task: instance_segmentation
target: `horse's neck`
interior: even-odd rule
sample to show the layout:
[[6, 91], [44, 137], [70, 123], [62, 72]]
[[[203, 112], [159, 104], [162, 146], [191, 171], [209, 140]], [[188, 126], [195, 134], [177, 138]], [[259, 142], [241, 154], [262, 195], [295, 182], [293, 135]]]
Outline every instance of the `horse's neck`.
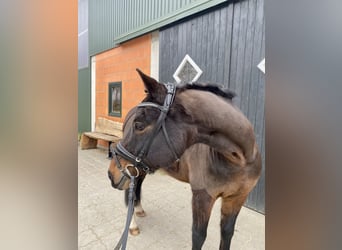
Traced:
[[197, 126], [196, 142], [204, 143], [214, 148], [225, 155], [233, 161], [243, 165], [254, 160], [257, 149], [255, 143], [255, 138], [253, 128], [251, 124], [241, 111], [239, 110], [228, 101], [212, 93], [203, 91], [193, 90], [188, 90], [181, 93], [180, 98], [182, 100], [182, 104], [188, 113], [191, 114], [194, 125]]

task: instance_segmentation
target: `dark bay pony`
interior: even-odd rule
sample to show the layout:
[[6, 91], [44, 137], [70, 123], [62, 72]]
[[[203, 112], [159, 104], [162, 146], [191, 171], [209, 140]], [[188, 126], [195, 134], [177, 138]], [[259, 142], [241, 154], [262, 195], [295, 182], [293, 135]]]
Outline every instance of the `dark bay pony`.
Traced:
[[[169, 175], [181, 181], [190, 183], [193, 195], [192, 200], [193, 221], [192, 230], [192, 249], [201, 249], [207, 234], [207, 228], [212, 208], [217, 198], [222, 198], [221, 213], [221, 236], [220, 249], [229, 249], [237, 216], [248, 195], [258, 181], [261, 170], [261, 158], [256, 142], [252, 125], [239, 109], [232, 104], [233, 93], [214, 86], [206, 86], [194, 84], [184, 85], [173, 90], [138, 70], [146, 89], [147, 95], [141, 104], [131, 110], [126, 117], [124, 124], [123, 138], [117, 147], [115, 158], [111, 162], [108, 173], [112, 186], [119, 189], [127, 191], [130, 179], [124, 178], [126, 169], [131, 174], [136, 175], [136, 216], [145, 216], [140, 200], [141, 185], [147, 173], [151, 173], [160, 168], [166, 170]], [[133, 218], [130, 228], [132, 234], [138, 234], [139, 230]], [[142, 152], [146, 147], [148, 152]]]

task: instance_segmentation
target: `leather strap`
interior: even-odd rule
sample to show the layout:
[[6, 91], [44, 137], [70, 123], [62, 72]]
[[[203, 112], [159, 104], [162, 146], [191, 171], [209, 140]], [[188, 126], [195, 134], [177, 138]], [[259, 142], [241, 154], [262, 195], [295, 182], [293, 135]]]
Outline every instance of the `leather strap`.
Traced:
[[131, 222], [134, 211], [134, 199], [133, 194], [135, 183], [135, 177], [133, 176], [131, 176], [131, 180], [129, 188], [129, 193], [128, 197], [129, 199], [128, 206], [128, 210], [126, 219], [126, 223], [124, 231], [119, 241], [114, 249], [115, 250], [119, 250], [121, 246], [121, 250], [125, 250], [126, 248], [127, 241], [128, 237], [129, 226]]
[[171, 151], [177, 162], [178, 160], [179, 162], [179, 158], [171, 141], [168, 135], [165, 125], [165, 119], [162, 124], [162, 129], [164, 136], [169, 148]]

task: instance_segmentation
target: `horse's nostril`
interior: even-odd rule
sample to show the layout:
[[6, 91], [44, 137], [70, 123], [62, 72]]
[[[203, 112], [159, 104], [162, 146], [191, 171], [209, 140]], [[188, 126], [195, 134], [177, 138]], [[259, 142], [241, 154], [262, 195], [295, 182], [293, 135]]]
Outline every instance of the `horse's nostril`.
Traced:
[[108, 171], [108, 176], [111, 181], [113, 178], [113, 177], [110, 171]]

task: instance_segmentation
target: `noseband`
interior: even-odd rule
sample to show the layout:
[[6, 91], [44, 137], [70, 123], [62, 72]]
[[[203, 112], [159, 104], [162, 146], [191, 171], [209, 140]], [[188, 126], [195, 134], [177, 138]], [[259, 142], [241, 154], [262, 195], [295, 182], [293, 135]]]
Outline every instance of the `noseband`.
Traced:
[[164, 84], [167, 90], [167, 93], [164, 102], [163, 106], [150, 102], [144, 102], [140, 103], [137, 107], [151, 107], [159, 109], [161, 111], [155, 126], [152, 131], [150, 136], [144, 143], [138, 154], [134, 155], [131, 153], [119, 142], [116, 147], [111, 149], [116, 161], [116, 165], [123, 175], [120, 181], [121, 182], [124, 177], [129, 178], [132, 176], [127, 173], [121, 165], [118, 157], [121, 157], [131, 162], [139, 174], [139, 169], [147, 173], [152, 173], [153, 171], [151, 168], [144, 160], [149, 151], [151, 145], [158, 132], [162, 129], [166, 142], [177, 162], [179, 158], [169, 137], [167, 131], [165, 127], [165, 121], [168, 112], [175, 98], [176, 88], [175, 84], [171, 83], [166, 83], [168, 84]]

